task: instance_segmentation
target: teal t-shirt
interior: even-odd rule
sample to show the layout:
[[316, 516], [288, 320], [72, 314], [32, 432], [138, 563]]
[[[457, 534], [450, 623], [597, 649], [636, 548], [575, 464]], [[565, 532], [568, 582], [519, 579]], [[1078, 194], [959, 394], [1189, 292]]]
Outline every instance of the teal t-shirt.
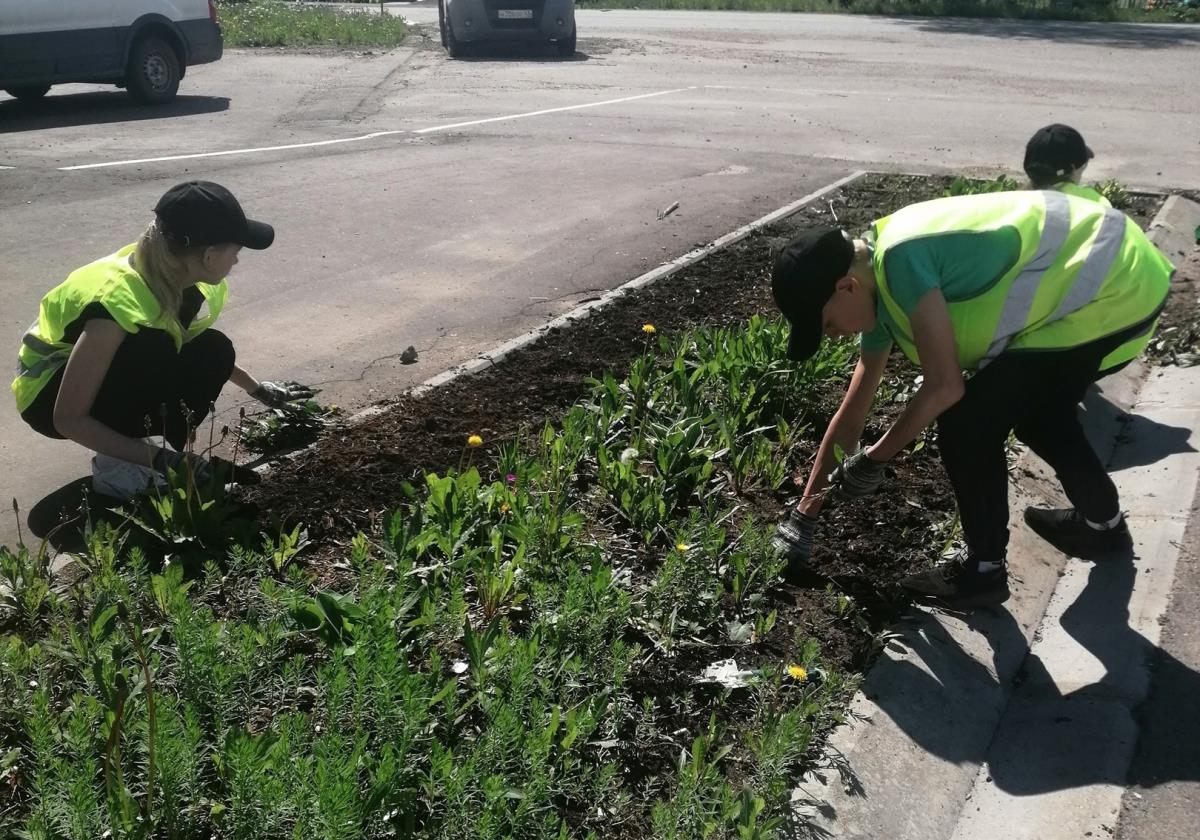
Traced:
[[[891, 247], [885, 255], [883, 269], [890, 289], [900, 308], [909, 316], [923, 296], [932, 289], [938, 288], [948, 303], [973, 297], [982, 293], [999, 281], [1019, 259], [1021, 244], [1020, 235], [1014, 227], [985, 231], [953, 231], [914, 238]], [[877, 295], [877, 324], [873, 330], [862, 334], [860, 341], [862, 352], [885, 351], [891, 345], [896, 324], [889, 314], [881, 296]]]

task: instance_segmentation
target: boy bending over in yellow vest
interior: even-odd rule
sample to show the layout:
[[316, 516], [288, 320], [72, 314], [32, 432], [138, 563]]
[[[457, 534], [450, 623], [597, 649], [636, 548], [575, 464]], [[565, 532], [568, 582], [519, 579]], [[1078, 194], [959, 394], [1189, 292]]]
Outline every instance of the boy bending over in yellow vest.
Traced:
[[[1001, 603], [1009, 597], [1006, 566], [1008, 524], [1006, 440], [1012, 432], [1054, 469], [1073, 507], [1064, 510], [1026, 509], [1025, 520], [1037, 533], [1067, 554], [1086, 558], [1129, 547], [1130, 540], [1114, 484], [1085, 437], [1075, 412], [1089, 384], [1126, 364], [1146, 348], [1166, 299], [1173, 267], [1126, 215], [1088, 199], [1049, 190], [945, 198], [910, 206], [878, 221], [858, 240], [835, 228], [806, 231], [781, 251], [773, 270], [773, 294], [791, 327], [788, 355], [798, 361], [814, 355], [823, 339], [861, 334], [861, 354], [844, 398], [824, 436], [803, 498], [777, 529], [776, 544], [792, 564], [808, 562], [823, 495], [830, 487], [851, 498], [873, 494], [883, 481], [885, 464], [936, 421], [939, 450], [955, 493], [968, 549], [954, 560], [902, 582], [909, 593], [961, 607]], [[894, 425], [877, 441], [857, 452], [864, 424], [894, 343], [922, 370], [923, 383]], [[835, 444], [850, 455], [836, 465]]]

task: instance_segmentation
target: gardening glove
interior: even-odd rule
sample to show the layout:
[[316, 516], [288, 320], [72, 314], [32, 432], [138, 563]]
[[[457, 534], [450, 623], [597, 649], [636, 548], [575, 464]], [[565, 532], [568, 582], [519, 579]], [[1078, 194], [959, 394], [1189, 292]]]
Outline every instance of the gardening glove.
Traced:
[[312, 398], [315, 392], [310, 388], [295, 382], [284, 382], [262, 381], [256, 389], [250, 393], [250, 396], [268, 407], [277, 409], [286, 407], [292, 401]]
[[160, 448], [156, 451], [153, 461], [153, 469], [165, 476], [170, 469], [180, 473], [185, 458], [190, 464], [197, 484], [205, 484], [212, 480], [213, 474], [213, 465], [202, 456], [195, 454], [186, 454], [165, 448]]
[[790, 565], [807, 563], [811, 557], [815, 527], [817, 519], [802, 513], [797, 509], [793, 508], [786, 519], [779, 523], [772, 541], [772, 546]]
[[884, 480], [886, 463], [874, 460], [868, 457], [864, 449], [844, 459], [830, 475], [830, 482], [843, 498], [860, 498], [874, 493]]

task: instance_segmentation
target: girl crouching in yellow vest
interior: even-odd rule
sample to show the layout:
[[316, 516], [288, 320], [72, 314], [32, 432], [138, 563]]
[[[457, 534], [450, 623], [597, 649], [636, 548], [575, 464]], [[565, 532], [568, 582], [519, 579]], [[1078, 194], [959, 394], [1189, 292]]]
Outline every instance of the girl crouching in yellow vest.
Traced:
[[[152, 486], [167, 469], [181, 463], [190, 432], [203, 420], [228, 380], [273, 408], [312, 394], [302, 387], [257, 381], [237, 364], [231, 340], [212, 328], [228, 297], [227, 277], [243, 247], [261, 250], [271, 246], [275, 233], [270, 225], [248, 219], [230, 191], [212, 182], [191, 181], [170, 189], [155, 206], [155, 218], [137, 242], [79, 269], [42, 299], [38, 317], [23, 337], [13, 389], [20, 415], [32, 428], [47, 437], [72, 440], [98, 453], [93, 460], [93, 488], [107, 495], [128, 498]], [[202, 480], [211, 475], [211, 465], [201, 457], [191, 456]], [[153, 445], [147, 437], [161, 435], [170, 448]]]

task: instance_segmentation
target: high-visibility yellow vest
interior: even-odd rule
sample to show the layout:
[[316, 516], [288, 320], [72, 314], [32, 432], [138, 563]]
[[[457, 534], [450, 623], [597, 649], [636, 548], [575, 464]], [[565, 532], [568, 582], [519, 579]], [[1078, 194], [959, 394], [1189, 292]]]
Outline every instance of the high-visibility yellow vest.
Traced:
[[136, 245], [129, 245], [112, 254], [72, 272], [64, 282], [49, 292], [41, 301], [38, 318], [25, 333], [19, 350], [17, 375], [10, 386], [16, 398], [18, 412], [27, 409], [56, 372], [65, 366], [74, 346], [64, 340], [66, 329], [78, 319], [89, 304], [100, 302], [126, 332], [136, 334], [142, 327], [166, 330], [171, 336], [177, 349], [215, 323], [228, 298], [228, 281], [223, 280], [218, 284], [197, 284], [207, 304], [207, 312], [201, 312], [182, 333], [177, 328], [159, 320], [161, 308], [143, 279], [128, 262]]
[[1112, 207], [1111, 202], [1096, 190], [1070, 181], [1066, 181], [1056, 184], [1050, 188], [1067, 194], [1101, 203], [1104, 207]]
[[889, 250], [904, 242], [933, 234], [1014, 228], [1022, 244], [1017, 262], [995, 283], [971, 297], [947, 300], [960, 367], [965, 371], [983, 368], [1003, 352], [1066, 349], [1133, 330], [1137, 332], [1105, 361], [1104, 369], [1140, 353], [1152, 336], [1154, 322], [1165, 302], [1174, 268], [1131, 219], [1115, 209], [1058, 191], [1017, 191], [938, 199], [907, 207], [874, 223], [873, 265], [878, 292], [893, 322], [893, 338], [911, 360], [919, 361], [910, 321], [893, 296], [886, 277], [885, 260]]

